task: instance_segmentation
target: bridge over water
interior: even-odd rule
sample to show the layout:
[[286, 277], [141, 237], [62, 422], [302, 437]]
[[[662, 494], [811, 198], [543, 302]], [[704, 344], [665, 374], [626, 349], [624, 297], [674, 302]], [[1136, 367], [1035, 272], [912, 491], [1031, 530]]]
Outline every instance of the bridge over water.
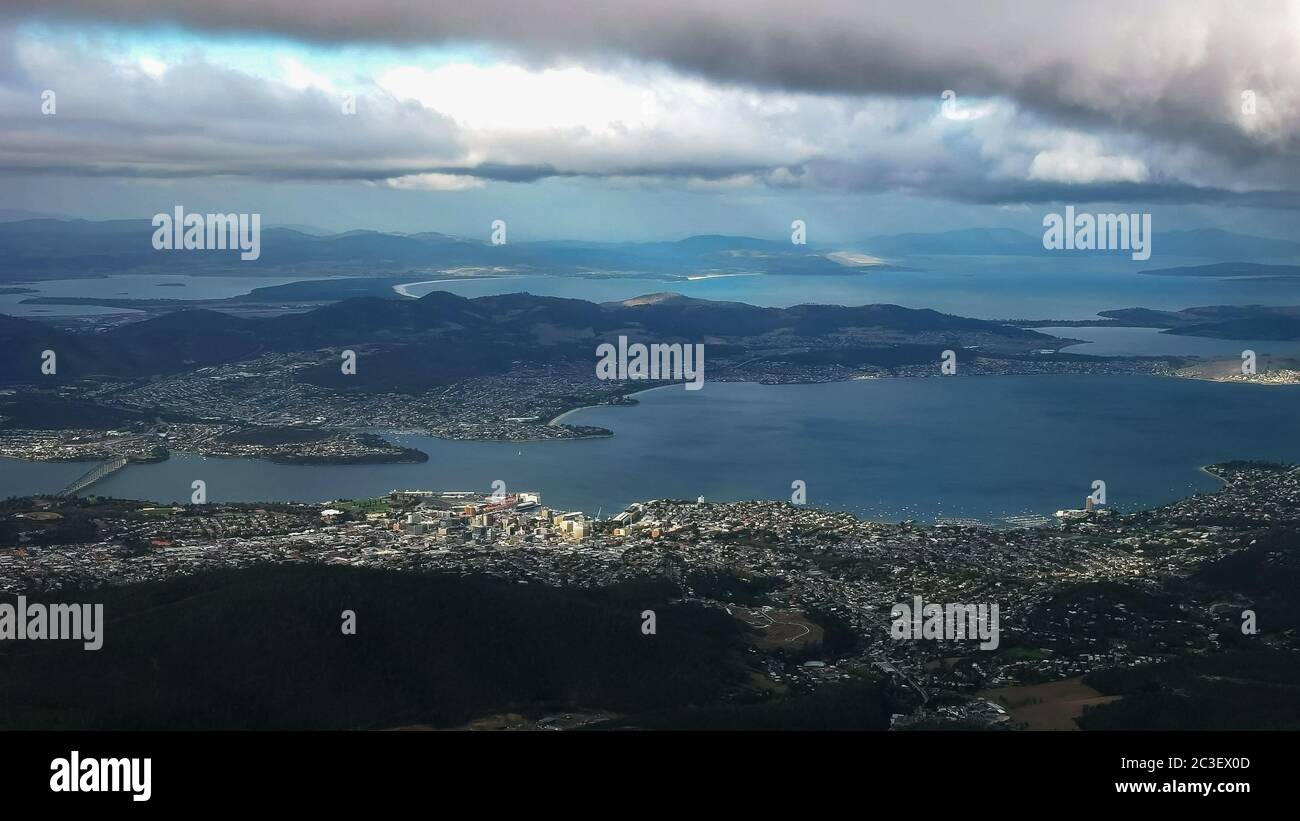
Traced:
[[129, 460], [123, 456], [117, 456], [98, 464], [59, 492], [58, 496], [70, 496], [76, 494], [127, 465]]

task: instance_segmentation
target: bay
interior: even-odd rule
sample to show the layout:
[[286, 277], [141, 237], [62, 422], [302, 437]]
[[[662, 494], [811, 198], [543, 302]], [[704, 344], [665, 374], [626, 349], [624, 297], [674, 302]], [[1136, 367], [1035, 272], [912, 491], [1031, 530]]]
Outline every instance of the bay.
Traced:
[[[638, 406], [579, 409], [564, 419], [568, 423], [605, 426], [616, 435], [600, 439], [520, 443], [447, 441], [409, 433], [389, 437], [431, 455], [424, 464], [306, 467], [176, 454], [166, 462], [128, 467], [90, 488], [98, 494], [172, 502], [188, 501], [192, 480], [204, 479], [210, 501], [326, 500], [380, 495], [394, 489], [491, 490], [493, 481], [502, 479], [510, 490], [538, 490], [548, 505], [608, 515], [634, 501], [660, 498], [789, 500], [794, 480], [806, 482], [808, 503], [884, 521], [962, 517], [990, 520], [1081, 506], [1095, 479], [1106, 481], [1110, 506], [1133, 511], [1215, 488], [1218, 481], [1198, 469], [1205, 464], [1235, 459], [1300, 460], [1300, 386], [1262, 386], [1125, 375], [1043, 375], [1031, 376], [874, 379], [827, 384], [766, 386], [750, 383], [706, 383], [702, 391], [687, 391], [677, 386], [641, 393]], [[4, 459], [0, 489], [7, 493], [55, 490], [48, 466]]]

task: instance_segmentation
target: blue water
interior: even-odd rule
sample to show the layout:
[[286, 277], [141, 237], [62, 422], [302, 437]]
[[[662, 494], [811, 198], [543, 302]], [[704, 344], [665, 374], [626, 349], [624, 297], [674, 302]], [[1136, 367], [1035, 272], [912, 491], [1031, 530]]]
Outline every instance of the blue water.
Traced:
[[[789, 499], [793, 480], [806, 482], [809, 503], [885, 521], [956, 516], [988, 519], [1081, 506], [1095, 479], [1106, 481], [1110, 505], [1122, 509], [1144, 508], [1218, 486], [1199, 466], [1228, 459], [1300, 460], [1300, 386], [1256, 386], [1137, 376], [1012, 376], [872, 380], [830, 384], [773, 386], [708, 382], [700, 392], [668, 387], [639, 395], [640, 406], [581, 409], [565, 421], [604, 426], [616, 431], [613, 438], [567, 442], [451, 442], [420, 436], [392, 437], [430, 453], [430, 462], [416, 465], [298, 467], [241, 459], [208, 459], [179, 455], [164, 463], [131, 466], [93, 487], [94, 493], [166, 501], [188, 501], [192, 480], [204, 479], [210, 500], [323, 500], [379, 495], [396, 488], [491, 490], [493, 480], [503, 480], [511, 490], [539, 490], [549, 505], [607, 515], [633, 501], [658, 498]], [[47, 466], [5, 460], [0, 490], [7, 493], [58, 489], [65, 476]]]
[[4, 458], [0, 458], [0, 498], [32, 494], [55, 494], [89, 470], [93, 463], [49, 462], [36, 462]]
[[[410, 281], [438, 280], [408, 288], [417, 297], [437, 288], [470, 297], [515, 292], [584, 299], [597, 302], [620, 300], [655, 292], [674, 291], [698, 298], [735, 301], [770, 307], [784, 307], [804, 303], [855, 305], [889, 303], [988, 319], [1090, 319], [1102, 310], [1133, 307], [1174, 310], [1197, 306], [1235, 304], [1300, 305], [1300, 280], [1150, 276], [1139, 272], [1155, 268], [1203, 264], [1213, 260], [1169, 256], [1137, 263], [1121, 255], [1089, 257], [917, 256], [898, 261], [917, 270], [822, 276], [728, 276], [688, 280], [626, 276], [588, 277], [531, 275], [447, 282], [445, 275], [412, 276]], [[82, 306], [29, 306], [21, 302], [32, 296], [87, 296], [117, 298], [217, 299], [245, 294], [254, 288], [299, 281], [310, 277], [203, 277], [132, 275], [86, 280], [63, 280], [25, 284], [40, 294], [0, 295], [0, 313], [34, 316], [119, 313], [123, 310]], [[158, 287], [164, 283], [182, 283], [186, 287]]]
[[37, 318], [44, 316], [81, 316], [130, 313], [137, 313], [134, 309], [83, 305], [38, 305], [24, 304], [25, 300], [37, 297], [90, 297], [100, 299], [156, 299], [179, 300], [224, 299], [249, 293], [253, 288], [266, 287], [322, 277], [189, 276], [185, 275], [118, 275], [102, 278], [52, 280], [27, 283], [3, 283], [3, 287], [23, 287], [36, 293], [0, 294], [0, 313]]
[[1075, 257], [936, 256], [907, 258], [904, 264], [924, 270], [878, 272], [837, 276], [731, 276], [683, 281], [624, 277], [596, 278], [526, 276], [413, 286], [408, 291], [417, 297], [437, 288], [470, 297], [524, 291], [539, 295], [610, 301], [661, 291], [673, 291], [697, 298], [734, 301], [770, 307], [784, 307], [805, 303], [852, 305], [887, 303], [987, 319], [1092, 319], [1101, 310], [1136, 307], [1174, 311], [1197, 306], [1235, 304], [1300, 305], [1300, 280], [1151, 276], [1139, 272], [1153, 268], [1203, 264], [1209, 260], [1174, 257], [1143, 263], [1116, 257], [1079, 258]]

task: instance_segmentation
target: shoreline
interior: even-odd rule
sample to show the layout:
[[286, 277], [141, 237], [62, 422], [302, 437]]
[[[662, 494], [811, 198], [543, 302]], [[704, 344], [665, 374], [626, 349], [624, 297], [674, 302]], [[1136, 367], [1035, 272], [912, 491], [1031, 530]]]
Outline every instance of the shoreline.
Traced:
[[[546, 423], [547, 427], [559, 424], [565, 417], [584, 409], [621, 406], [607, 403], [598, 403], [596, 404], [582, 405], [567, 409]], [[628, 393], [618, 395], [623, 398], [632, 398], [651, 391], [674, 387], [675, 384], [658, 385]], [[614, 435], [612, 431], [608, 436], [578, 437], [579, 438], [607, 438]]]
[[[861, 523], [900, 526], [910, 524], [929, 529], [935, 529], [954, 526], [987, 530], [1056, 530], [1060, 525], [1045, 514], [1015, 514], [1019, 516], [1036, 516], [1047, 520], [1042, 523], [1022, 525], [1011, 522], [1006, 516], [984, 517], [971, 517], [969, 521], [946, 521], [942, 515], [931, 519], [899, 518], [879, 518], [839, 507], [820, 507], [809, 505], [807, 509], [846, 515]], [[325, 506], [341, 500], [363, 501], [374, 497], [348, 497], [340, 496], [327, 499], [305, 500], [286, 499], [214, 500], [207, 504], [256, 505], [277, 504]], [[1188, 493], [1169, 502], [1151, 504], [1127, 511], [1115, 511], [1121, 516], [1152, 512], [1196, 495], [1200, 492], [1190, 489]], [[172, 501], [126, 497], [101, 496], [102, 499], [151, 504], [159, 506], [187, 506], [182, 498]], [[1227, 479], [1210, 469], [1217, 464], [1230, 464], [1230, 462], [1199, 466], [1197, 470], [1218, 480], [1221, 486], [1208, 493], [1217, 494], [1233, 485]], [[784, 499], [754, 498], [716, 500], [709, 504], [768, 503], [786, 504]], [[59, 498], [59, 493], [33, 492], [9, 497], [16, 499]], [[691, 505], [690, 499], [669, 499], [667, 500]], [[82, 497], [90, 485], [69, 497]], [[1278, 462], [1271, 465], [1288, 465], [1292, 463]], [[202, 457], [220, 459], [242, 457]], [[455, 492], [455, 489], [447, 489], [439, 492]]]
[[1168, 375], [1175, 378], [1223, 384], [1231, 384], [1254, 385], [1264, 387], [1293, 387], [1300, 386], [1300, 380], [1289, 382], [1275, 382], [1244, 380], [1232, 378], [1219, 378], [1206, 376], [1184, 375], [1175, 372]]
[[400, 296], [412, 299], [421, 298], [409, 293], [406, 289], [413, 286], [424, 285], [443, 284], [459, 282], [519, 278], [518, 275], [505, 275], [501, 276], [485, 275], [468, 275], [461, 277], [454, 277], [446, 279], [425, 280], [402, 283], [391, 286], [392, 290]]
[[1199, 467], [1198, 466], [1198, 471], [1212, 477], [1220, 482], [1222, 486], [1226, 487], [1230, 484], [1225, 478], [1209, 469], [1214, 465], [1204, 465]]
[[448, 438], [426, 433], [422, 434], [441, 441], [452, 442], [497, 443], [503, 444], [557, 442], [603, 439], [611, 438], [614, 434], [611, 432], [607, 434], [587, 434], [579, 436], [565, 437], [539, 437], [516, 439], [470, 438]]

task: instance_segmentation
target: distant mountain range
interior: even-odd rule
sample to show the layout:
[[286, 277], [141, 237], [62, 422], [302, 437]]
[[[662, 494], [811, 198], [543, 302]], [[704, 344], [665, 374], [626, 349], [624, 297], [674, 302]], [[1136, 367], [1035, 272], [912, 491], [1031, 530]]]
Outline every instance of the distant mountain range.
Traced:
[[1141, 308], [1133, 308], [1102, 311], [1099, 315], [1123, 325], [1160, 328], [1166, 333], [1174, 335], [1243, 340], [1292, 341], [1300, 339], [1300, 306], [1207, 306], [1190, 308], [1179, 311], [1165, 311]]
[[73, 220], [73, 217], [60, 214], [32, 211], [20, 209], [8, 209], [0, 208], [0, 222], [8, 222], [41, 219]]
[[565, 241], [496, 244], [436, 233], [403, 234], [357, 231], [321, 236], [285, 227], [263, 227], [259, 259], [242, 262], [233, 250], [165, 251], [152, 248], [153, 225], [147, 219], [97, 222], [37, 219], [0, 223], [0, 281], [18, 281], [122, 273], [166, 273], [264, 275], [303, 273], [322, 276], [342, 274], [384, 274], [464, 269], [525, 271], [543, 274], [621, 273], [688, 276], [704, 273], [847, 274], [890, 267], [882, 262], [857, 255], [832, 255], [836, 250], [747, 237], [697, 236], [674, 242], [600, 243]]
[[[1099, 253], [1094, 251], [1049, 251], [1044, 249], [1041, 236], [1012, 229], [967, 229], [936, 233], [915, 233], [870, 237], [859, 244], [864, 250], [886, 257], [904, 257], [914, 255], [1023, 255], [1027, 256]], [[1300, 243], [1285, 240], [1253, 236], [1216, 229], [1156, 231], [1152, 242], [1153, 254], [1161, 256], [1196, 257], [1223, 260], [1252, 260], [1300, 257]]]
[[505, 371], [515, 362], [593, 361], [596, 342], [626, 335], [635, 340], [705, 342], [734, 350], [761, 349], [854, 351], [854, 346], [888, 347], [923, 342], [923, 357], [934, 357], [941, 348], [979, 342], [1024, 351], [1058, 339], [1004, 324], [891, 305], [840, 306], [804, 305], [781, 309], [657, 294], [606, 304], [517, 293], [471, 299], [436, 290], [420, 299], [351, 298], [301, 313], [265, 319], [241, 318], [210, 310], [180, 310], [95, 333], [64, 332], [40, 322], [0, 315], [0, 382], [43, 383], [38, 371], [42, 350], [54, 350], [58, 357], [58, 381], [94, 376], [142, 378], [243, 360], [265, 353], [315, 351], [348, 348], [383, 352], [381, 356], [367, 356], [365, 373], [345, 380], [334, 360], [307, 379], [341, 387], [416, 389], [465, 377]]
[[[409, 234], [357, 231], [326, 235], [284, 226], [262, 228], [260, 259], [241, 262], [235, 250], [160, 251], [152, 248], [153, 225], [147, 220], [84, 221], [43, 218], [0, 222], [0, 283], [122, 273], [164, 273], [260, 275], [373, 275], [462, 270], [532, 272], [542, 274], [609, 274], [681, 276], [715, 273], [755, 273], [789, 275], [834, 275], [904, 269], [908, 257], [922, 255], [993, 255], [1024, 256], [1097, 253], [1045, 251], [1040, 236], [1011, 229], [969, 229], [947, 232], [882, 235], [836, 246], [793, 245], [787, 238], [772, 240], [740, 236], [702, 235], [671, 242], [617, 243], [554, 241], [493, 244], [488, 242], [432, 232]], [[1300, 256], [1300, 243], [1233, 233], [1216, 229], [1158, 232], [1153, 243], [1157, 255], [1226, 260], [1274, 260]]]
[[883, 256], [900, 257], [915, 255], [1035, 255], [1044, 253], [1041, 237], [1012, 229], [996, 229], [975, 228], [935, 233], [909, 233], [873, 236], [859, 242], [861, 247]]

